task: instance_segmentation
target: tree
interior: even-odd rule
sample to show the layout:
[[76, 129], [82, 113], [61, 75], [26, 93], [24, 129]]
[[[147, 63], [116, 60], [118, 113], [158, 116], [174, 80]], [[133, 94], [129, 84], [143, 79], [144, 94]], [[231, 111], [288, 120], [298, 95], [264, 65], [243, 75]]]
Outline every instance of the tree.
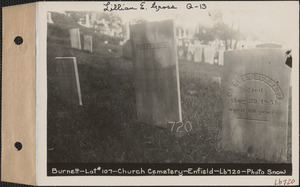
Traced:
[[66, 11], [66, 13], [70, 15], [71, 19], [72, 17], [77, 23], [80, 19], [85, 18], [85, 15], [89, 12], [87, 11]]
[[207, 43], [216, 39], [215, 32], [213, 29], [214, 28], [211, 28], [203, 26], [198, 26], [199, 30], [198, 28], [198, 33], [195, 34], [195, 38], [196, 38], [201, 41], [205, 44], [209, 44]]
[[[238, 42], [245, 37], [242, 33], [241, 33], [239, 28], [235, 29], [233, 28], [233, 24], [230, 26], [224, 23], [223, 19], [223, 15], [222, 12], [215, 12], [215, 13], [211, 15], [212, 21], [214, 21], [214, 25], [210, 29], [209, 27], [199, 26], [199, 32], [195, 34], [196, 39], [197, 38], [205, 44], [216, 39], [218, 39], [224, 41], [225, 45], [225, 50], [232, 49], [236, 49], [237, 47]], [[233, 40], [235, 40], [235, 43], [233, 43]]]

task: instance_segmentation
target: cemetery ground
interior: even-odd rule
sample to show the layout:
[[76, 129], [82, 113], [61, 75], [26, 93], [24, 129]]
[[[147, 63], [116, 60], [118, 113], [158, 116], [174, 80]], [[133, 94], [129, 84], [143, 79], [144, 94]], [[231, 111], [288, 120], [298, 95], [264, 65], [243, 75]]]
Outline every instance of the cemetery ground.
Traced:
[[[180, 88], [183, 122], [189, 121], [192, 125], [192, 130], [181, 137], [177, 137], [170, 129], [159, 128], [151, 124], [145, 124], [137, 121], [135, 101], [135, 93], [132, 62], [122, 57], [122, 46], [118, 45], [120, 39], [95, 33], [90, 30], [80, 27], [82, 33], [93, 35], [93, 53], [71, 49], [69, 38], [69, 28], [79, 25], [57, 24], [55, 14], [53, 18], [56, 25], [48, 25], [47, 58], [48, 84], [47, 131], [48, 162], [103, 163], [234, 163], [264, 163], [268, 161], [252, 158], [245, 154], [240, 154], [222, 150], [221, 142], [222, 130], [222, 102], [221, 87], [219, 83], [213, 81], [213, 77], [221, 77], [222, 66], [184, 61], [179, 61]], [[68, 103], [60, 99], [57, 95], [56, 77], [54, 69], [55, 57], [67, 57], [72, 56], [77, 57], [79, 76], [83, 106]], [[290, 139], [288, 153], [290, 162], [291, 152]], [[108, 44], [103, 43], [107, 40]]]

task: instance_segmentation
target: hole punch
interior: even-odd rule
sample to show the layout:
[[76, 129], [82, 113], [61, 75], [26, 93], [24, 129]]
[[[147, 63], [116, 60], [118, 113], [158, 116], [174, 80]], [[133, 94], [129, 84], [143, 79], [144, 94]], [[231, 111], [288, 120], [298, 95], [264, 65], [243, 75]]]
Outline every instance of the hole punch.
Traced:
[[19, 36], [15, 37], [14, 41], [16, 45], [21, 45], [23, 42], [23, 38]]
[[22, 149], [22, 143], [18, 142], [17, 141], [14, 145], [18, 152], [19, 151]]

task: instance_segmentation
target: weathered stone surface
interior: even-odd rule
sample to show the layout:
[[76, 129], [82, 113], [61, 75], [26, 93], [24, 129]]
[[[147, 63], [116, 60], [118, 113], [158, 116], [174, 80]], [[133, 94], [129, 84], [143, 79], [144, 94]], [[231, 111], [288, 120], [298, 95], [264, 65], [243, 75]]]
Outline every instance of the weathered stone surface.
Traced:
[[133, 51], [135, 87], [136, 94], [137, 114], [139, 120], [144, 122], [163, 127], [168, 127], [168, 122], [181, 121], [181, 109], [179, 85], [178, 65], [173, 21], [167, 21], [157, 22], [133, 25], [130, 27]]
[[246, 153], [251, 156], [264, 159], [273, 162], [285, 162], [287, 159], [287, 135], [288, 113], [289, 85], [290, 68], [285, 63], [285, 50], [281, 49], [250, 49], [239, 51], [229, 51], [224, 53], [224, 70], [222, 79], [223, 95], [223, 117], [222, 140], [224, 149], [233, 151]]
[[57, 79], [58, 89], [58, 93], [61, 99], [71, 103], [76, 104], [82, 105], [82, 101], [81, 94], [79, 78], [76, 59], [75, 57], [56, 57], [55, 67]]
[[196, 46], [198, 47], [195, 47], [194, 60], [196, 62], [201, 62], [202, 60], [202, 48], [200, 46]]
[[214, 63], [214, 59], [215, 51], [213, 47], [207, 46], [204, 48], [204, 53], [205, 63], [213, 64]]
[[84, 50], [88, 51], [92, 53], [93, 51], [92, 36], [88, 35], [84, 35]]
[[219, 56], [218, 65], [224, 65], [224, 52], [226, 51], [222, 50], [219, 50]]
[[75, 29], [70, 29], [70, 33], [71, 47], [76, 49], [80, 49], [81, 51], [81, 44], [80, 33], [79, 28], [73, 28]]

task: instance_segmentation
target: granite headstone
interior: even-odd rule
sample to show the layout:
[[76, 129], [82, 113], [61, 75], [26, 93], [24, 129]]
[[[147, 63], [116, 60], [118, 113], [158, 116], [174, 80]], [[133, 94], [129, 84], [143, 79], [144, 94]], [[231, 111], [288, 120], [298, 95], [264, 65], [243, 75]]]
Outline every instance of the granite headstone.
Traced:
[[92, 53], [93, 51], [92, 36], [90, 35], [84, 35], [84, 50], [87, 51], [88, 51]]
[[79, 28], [73, 28], [75, 29], [70, 29], [70, 33], [71, 47], [76, 49], [80, 49], [81, 51], [81, 41]]
[[224, 149], [244, 153], [254, 157], [263, 159], [273, 162], [287, 162], [287, 137], [289, 86], [290, 68], [285, 63], [286, 58], [284, 49], [248, 49], [236, 51], [227, 51], [224, 55], [224, 65], [222, 81], [223, 92], [223, 111], [222, 144]]
[[137, 115], [139, 120], [148, 123], [162, 127], [168, 127], [168, 122], [181, 121], [181, 109], [178, 64], [175, 38], [173, 21], [168, 20], [166, 21], [131, 25], [130, 30], [130, 35], [132, 40], [134, 68], [135, 89], [136, 95]]
[[194, 60], [196, 62], [201, 62], [202, 60], [202, 48], [200, 46], [196, 46], [198, 47], [195, 47]]

